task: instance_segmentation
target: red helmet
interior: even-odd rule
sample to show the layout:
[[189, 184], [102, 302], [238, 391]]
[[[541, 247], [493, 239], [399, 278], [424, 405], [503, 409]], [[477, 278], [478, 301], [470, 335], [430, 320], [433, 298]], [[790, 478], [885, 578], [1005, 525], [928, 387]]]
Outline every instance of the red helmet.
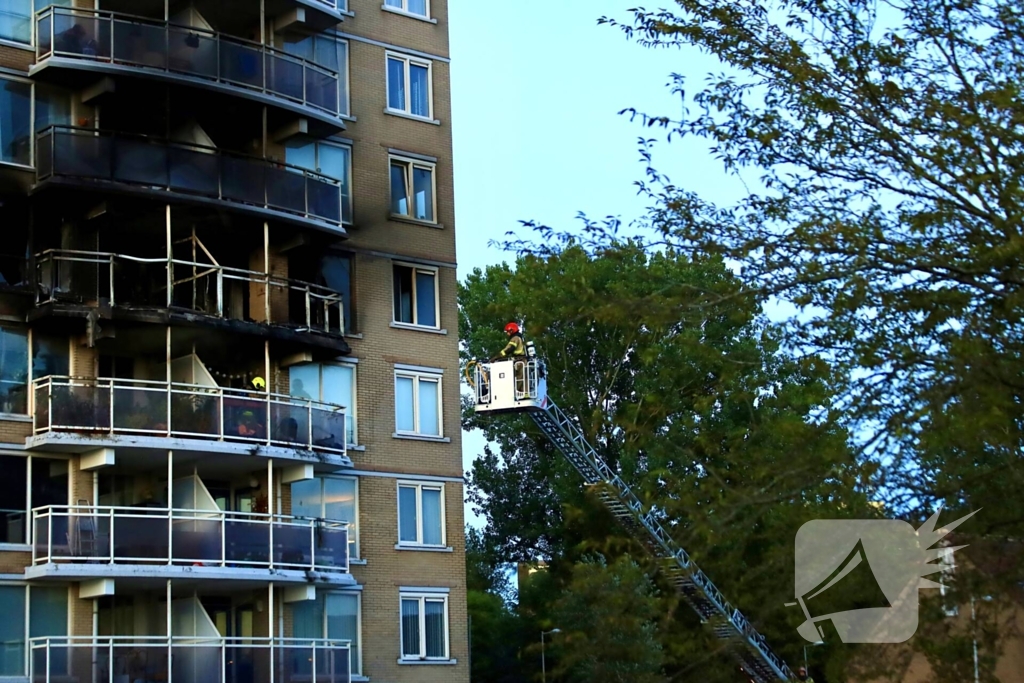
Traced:
[[504, 327], [506, 334], [516, 334], [520, 332], [520, 328], [518, 324], [514, 322], [510, 322]]

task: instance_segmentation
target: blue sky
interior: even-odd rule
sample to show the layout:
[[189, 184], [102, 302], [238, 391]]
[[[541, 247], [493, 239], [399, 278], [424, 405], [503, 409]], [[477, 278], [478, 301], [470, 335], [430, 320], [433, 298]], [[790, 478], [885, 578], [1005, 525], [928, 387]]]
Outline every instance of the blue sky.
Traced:
[[[646, 49], [628, 41], [619, 30], [596, 24], [602, 14], [628, 20], [626, 0], [520, 0], [515, 3], [453, 1], [449, 2], [457, 235], [460, 280], [474, 269], [511, 258], [487, 243], [519, 227], [517, 220], [533, 219], [557, 228], [575, 228], [580, 210], [592, 218], [616, 215], [627, 221], [641, 214], [646, 205], [633, 184], [645, 174], [637, 149], [637, 138], [656, 135], [617, 112], [628, 107], [670, 116], [680, 115], [682, 102], [665, 87], [674, 71], [687, 74], [694, 86], [714, 67], [714, 62], [692, 51]], [[718, 201], [736, 195], [738, 180], [727, 177], [700, 141], [657, 145], [656, 166], [674, 181]], [[466, 470], [485, 443], [478, 433], [465, 435], [463, 453]]]

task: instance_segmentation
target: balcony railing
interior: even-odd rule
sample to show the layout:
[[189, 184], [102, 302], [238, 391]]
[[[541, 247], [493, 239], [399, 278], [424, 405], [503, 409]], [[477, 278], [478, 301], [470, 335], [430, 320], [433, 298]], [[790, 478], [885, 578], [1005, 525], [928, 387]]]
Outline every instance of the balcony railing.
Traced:
[[343, 522], [278, 515], [198, 510], [81, 506], [48, 506], [33, 510], [34, 539], [33, 564], [89, 562], [119, 565], [150, 564], [199, 565], [211, 567], [244, 567], [344, 573], [348, 571], [348, 525]]
[[343, 640], [279, 638], [215, 638], [180, 636], [131, 636], [125, 637], [81, 636], [77, 637], [39, 637], [30, 639], [30, 680], [34, 683], [117, 683], [125, 681], [159, 681], [167, 683], [315, 683], [351, 683], [350, 643]]
[[62, 57], [148, 69], [187, 76], [211, 83], [233, 86], [290, 102], [315, 108], [336, 116], [343, 115], [339, 75], [336, 71], [265, 45], [228, 36], [206, 29], [114, 12], [57, 7], [50, 7], [36, 14], [37, 62], [52, 57]]
[[74, 432], [175, 437], [277, 446], [344, 454], [346, 449], [345, 410], [340, 406], [287, 395], [181, 383], [128, 379], [46, 376], [34, 381], [33, 433]]
[[[217, 148], [156, 138], [67, 126], [55, 126], [44, 129], [37, 137], [36, 156], [37, 181], [41, 182], [52, 177], [110, 182], [160, 191], [221, 201], [241, 207], [253, 207], [329, 224], [336, 229], [343, 219], [341, 181], [284, 163], [224, 151]], [[352, 202], [345, 201], [346, 220]]]
[[314, 331], [340, 335], [344, 334], [343, 295], [323, 286], [252, 271], [206, 263], [164, 258], [147, 259], [101, 252], [49, 250], [36, 255], [37, 304], [72, 301], [80, 302], [105, 300], [110, 306], [123, 305], [181, 308], [217, 317], [290, 324], [300, 331]]

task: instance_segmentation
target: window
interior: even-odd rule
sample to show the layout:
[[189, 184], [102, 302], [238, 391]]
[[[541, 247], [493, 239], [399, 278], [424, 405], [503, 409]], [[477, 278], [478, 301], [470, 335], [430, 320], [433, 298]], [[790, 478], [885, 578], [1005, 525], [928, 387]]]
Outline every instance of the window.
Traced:
[[352, 219], [351, 158], [351, 149], [347, 145], [296, 138], [286, 143], [285, 159], [287, 163], [340, 181], [341, 211], [342, 222], [351, 223]]
[[402, 660], [448, 660], [448, 629], [447, 596], [439, 594], [422, 594], [402, 593], [400, 597], [401, 607], [401, 646]]
[[[320, 34], [313, 35], [291, 34], [282, 34], [283, 42], [281, 46], [286, 53], [308, 60], [338, 74], [337, 96], [325, 91], [317, 95], [309, 95], [309, 101], [335, 109], [340, 115], [349, 115], [349, 49], [348, 42], [330, 35]], [[336, 97], [336, 102], [326, 102]], [[345, 3], [341, 2], [339, 8]]]
[[385, 7], [393, 9], [423, 17], [429, 17], [429, 0], [385, 0]]
[[396, 373], [396, 433], [400, 435], [413, 435], [442, 438], [441, 391], [441, 376], [433, 374], [412, 373], [401, 371]]
[[[32, 457], [30, 466], [29, 458], [22, 456], [0, 455], [0, 470], [5, 474], [0, 479], [0, 543], [23, 544], [28, 542], [30, 529], [31, 509], [53, 505], [68, 505], [68, 494], [69, 476], [68, 461], [64, 459]], [[28, 481], [31, 466], [31, 501], [29, 497]], [[55, 521], [55, 535], [57, 535], [57, 525]]]
[[[62, 637], [68, 634], [68, 589], [64, 586], [35, 586], [28, 588], [22, 585], [0, 584], [0, 610], [8, 617], [0, 622], [0, 677], [19, 677], [25, 675], [25, 648], [27, 639], [48, 636]], [[51, 674], [64, 675], [67, 671], [67, 653], [58, 648], [50, 649], [49, 664]], [[26, 600], [29, 604], [29, 617], [26, 624], [25, 618]], [[48, 678], [45, 671], [36, 671], [41, 678]]]
[[438, 329], [439, 323], [437, 269], [423, 266], [394, 264], [393, 271], [394, 322]]
[[389, 53], [387, 57], [387, 107], [391, 111], [429, 119], [432, 118], [431, 62]]
[[71, 97], [68, 92], [44, 83], [35, 83], [35, 132], [38, 133], [51, 126], [58, 125], [71, 125]]
[[429, 222], [436, 222], [434, 206], [436, 194], [434, 179], [434, 164], [398, 158], [390, 158], [390, 169], [391, 214], [397, 216], [402, 216]]
[[[0, 77], [0, 162], [31, 166], [31, 84]], [[0, 9], [0, 14], [5, 10]]]
[[334, 291], [342, 295], [342, 313], [344, 320], [344, 328], [346, 332], [351, 332], [354, 328], [354, 320], [352, 316], [352, 256], [348, 254], [332, 254], [324, 255], [321, 259], [318, 277], [318, 284], [322, 284]]
[[292, 506], [292, 515], [302, 517], [318, 518], [349, 523], [349, 557], [358, 557], [358, 487], [357, 480], [353, 478], [316, 478], [291, 483]]
[[0, 327], [0, 413], [19, 413], [23, 414], [27, 412], [28, 349], [28, 339], [26, 331]]
[[[335, 592], [327, 593], [318, 590], [316, 600], [288, 603], [285, 608], [291, 612], [294, 638], [324, 638], [351, 641], [351, 671], [353, 675], [361, 675], [361, 649], [360, 638], [361, 602], [359, 594]], [[301, 651], [297, 651], [298, 657], [302, 656]]]
[[343, 406], [346, 410], [346, 439], [348, 444], [356, 444], [357, 431], [356, 388], [356, 370], [354, 365], [337, 364], [304, 363], [289, 367], [289, 393], [293, 396]]
[[32, 13], [38, 11], [52, 5], [59, 6], [71, 6], [71, 0], [6, 0], [0, 3], [0, 39], [31, 45], [33, 33]]
[[399, 483], [398, 488], [399, 546], [420, 546], [445, 547], [444, 485], [409, 483]]

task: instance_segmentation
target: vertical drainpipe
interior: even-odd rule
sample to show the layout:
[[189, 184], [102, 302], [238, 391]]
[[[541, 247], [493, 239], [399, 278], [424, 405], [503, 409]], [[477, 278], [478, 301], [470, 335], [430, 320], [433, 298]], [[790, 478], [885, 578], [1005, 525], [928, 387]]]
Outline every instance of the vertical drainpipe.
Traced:
[[[269, 678], [269, 683], [275, 683], [275, 655], [274, 626], [275, 602], [274, 585], [271, 581], [268, 585], [268, 632], [270, 637], [269, 641], [269, 667], [270, 671]], [[273, 547], [270, 552], [273, 553]], [[283, 634], [283, 631], [278, 633]]]
[[173, 683], [173, 657], [172, 612], [172, 583], [170, 578], [166, 583], [166, 630], [168, 646], [168, 683]]

